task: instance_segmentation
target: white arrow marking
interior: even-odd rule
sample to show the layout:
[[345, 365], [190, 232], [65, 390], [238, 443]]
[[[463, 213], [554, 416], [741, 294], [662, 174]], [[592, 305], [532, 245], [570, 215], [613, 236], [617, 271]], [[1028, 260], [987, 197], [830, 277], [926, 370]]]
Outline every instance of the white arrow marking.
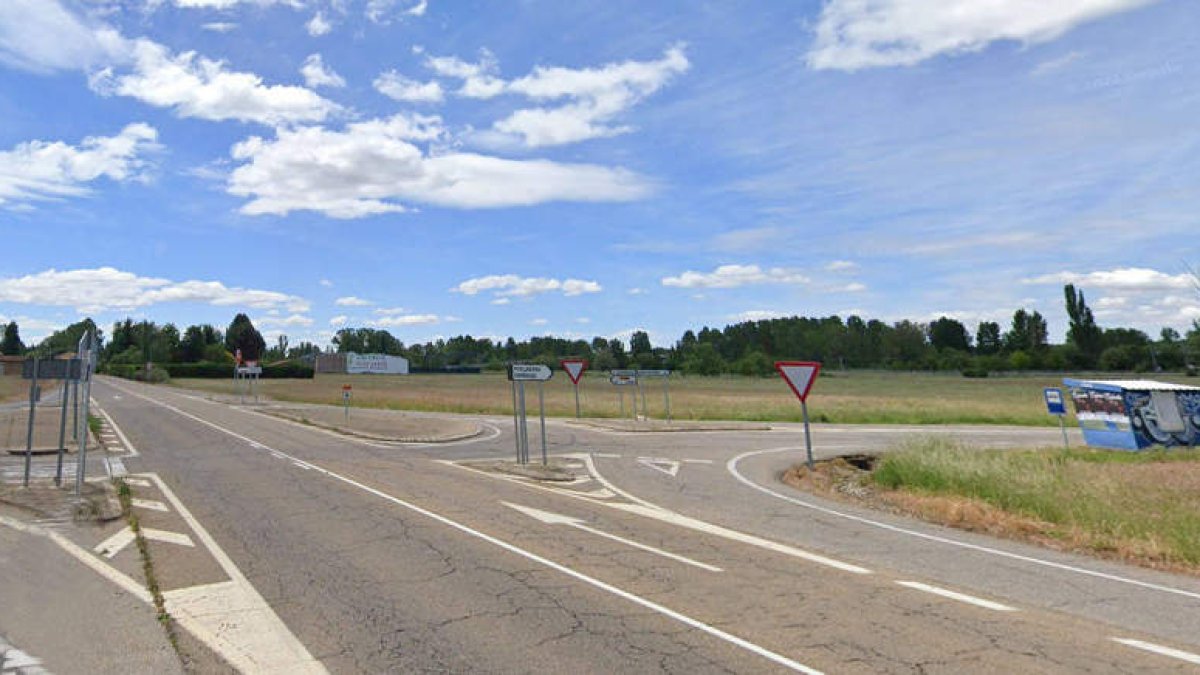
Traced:
[[1151, 643], [1133, 639], [1121, 638], [1112, 637], [1112, 641], [1128, 646], [1195, 664], [1200, 665], [1200, 655]]
[[114, 557], [126, 546], [134, 540], [135, 536], [131, 528], [127, 526], [99, 544], [93, 549], [96, 553], [101, 554], [110, 559]]
[[501, 502], [505, 505], [546, 524], [555, 525], [566, 525], [642, 550], [700, 568], [711, 572], [722, 572], [722, 569], [714, 566], [630, 540], [589, 527], [580, 519], [506, 502]]
[[141, 528], [142, 535], [147, 539], [191, 547], [195, 545], [188, 535], [184, 534], [147, 528]]
[[134, 498], [131, 501], [131, 505], [134, 507], [164, 512], [168, 512], [169, 508], [164, 503], [154, 500], [150, 500]]
[[651, 458], [639, 457], [636, 461], [648, 467], [666, 474], [672, 477], [676, 477], [680, 467], [680, 462], [673, 460], [657, 458]]

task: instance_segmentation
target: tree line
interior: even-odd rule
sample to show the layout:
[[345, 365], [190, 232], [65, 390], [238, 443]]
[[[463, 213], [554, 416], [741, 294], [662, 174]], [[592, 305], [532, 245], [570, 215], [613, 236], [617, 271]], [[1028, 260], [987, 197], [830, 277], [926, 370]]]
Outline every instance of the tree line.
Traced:
[[[564, 357], [588, 358], [593, 369], [632, 368], [665, 368], [698, 375], [736, 374], [769, 375], [775, 360], [795, 358], [822, 361], [827, 368], [961, 371], [974, 377], [1007, 370], [1193, 371], [1200, 358], [1200, 319], [1184, 335], [1167, 326], [1154, 338], [1134, 328], [1103, 328], [1098, 325], [1082, 291], [1069, 284], [1063, 288], [1069, 326], [1065, 344], [1049, 344], [1046, 319], [1037, 311], [1017, 309], [1005, 327], [996, 322], [979, 322], [973, 332], [959, 320], [944, 316], [928, 324], [905, 320], [892, 323], [857, 316], [791, 317], [742, 322], [719, 328], [702, 327], [699, 331], [688, 330], [670, 346], [653, 346], [646, 331], [635, 331], [627, 339], [595, 337], [590, 340], [539, 336], [520, 341], [512, 338], [502, 341], [466, 335], [407, 345], [384, 329], [343, 327], [324, 351], [389, 354], [407, 358], [413, 367], [432, 370], [456, 366], [479, 366], [498, 370], [511, 361], [541, 362], [551, 366]], [[232, 363], [239, 349], [244, 359], [269, 363], [310, 357], [323, 349], [307, 341], [292, 346], [285, 335], [269, 346], [246, 314], [238, 314], [224, 331], [210, 325], [191, 325], [181, 331], [174, 325], [128, 319], [115, 323], [103, 345], [102, 360], [110, 364], [177, 363]], [[44, 355], [72, 351], [84, 331], [97, 329], [89, 318], [50, 335], [31, 350]], [[29, 352], [21, 342], [16, 322], [6, 325], [0, 351], [9, 355]]]

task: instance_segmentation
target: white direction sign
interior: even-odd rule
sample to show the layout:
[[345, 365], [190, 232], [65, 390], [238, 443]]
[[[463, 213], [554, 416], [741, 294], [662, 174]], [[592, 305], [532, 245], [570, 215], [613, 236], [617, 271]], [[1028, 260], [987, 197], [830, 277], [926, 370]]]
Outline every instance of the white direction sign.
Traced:
[[539, 364], [510, 364], [508, 372], [508, 379], [514, 381], [547, 381], [552, 377], [553, 372], [549, 367]]
[[776, 369], [780, 374], [801, 402], [805, 402], [813, 384], [820, 370], [821, 364], [817, 362], [802, 362], [783, 361], [775, 363]]
[[637, 385], [637, 378], [633, 375], [629, 375], [617, 374], [615, 370], [610, 376], [610, 383], [617, 386], [628, 386]]
[[646, 370], [640, 369], [636, 371], [638, 377], [653, 378], [658, 378], [669, 377], [672, 371], [670, 370]]

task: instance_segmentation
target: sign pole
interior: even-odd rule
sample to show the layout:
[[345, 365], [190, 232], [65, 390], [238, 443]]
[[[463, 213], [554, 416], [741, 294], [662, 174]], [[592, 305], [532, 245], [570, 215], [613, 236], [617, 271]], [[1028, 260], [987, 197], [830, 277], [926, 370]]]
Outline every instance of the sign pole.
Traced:
[[40, 357], [34, 357], [33, 368], [30, 392], [30, 407], [28, 423], [27, 444], [24, 466], [24, 471], [23, 486], [29, 488], [31, 469], [32, 449], [37, 399], [38, 397]]
[[544, 400], [543, 387], [543, 382], [539, 380], [538, 385], [539, 411], [540, 417], [540, 425], [543, 466], [547, 465], [548, 461], [547, 456], [547, 443]]
[[519, 391], [518, 395], [520, 412], [520, 443], [521, 449], [520, 453], [519, 463], [524, 464], [528, 464], [528, 437], [526, 404], [524, 380], [519, 383]]
[[521, 444], [518, 407], [517, 398], [517, 381], [511, 381], [511, 389], [513, 406], [514, 428], [514, 432], [516, 455], [516, 461], [520, 464], [521, 454]]
[[664, 379], [664, 396], [665, 402], [666, 420], [668, 425], [671, 423], [672, 419], [670, 407], [669, 382], [669, 376]]
[[635, 388], [631, 395], [632, 407], [632, 415], [633, 421], [638, 422], [638, 389], [640, 389], [640, 383], [635, 383]]
[[86, 472], [88, 438], [89, 434], [88, 419], [90, 407], [90, 387], [96, 350], [98, 346], [95, 342], [95, 335], [89, 334], [85, 361], [82, 365], [84, 378], [82, 401], [83, 409], [80, 448], [80, 452], [77, 461], [77, 467], [75, 493], [77, 497], [81, 495]]
[[56, 486], [61, 486], [62, 477], [63, 459], [65, 448], [65, 433], [70, 394], [70, 373], [68, 370], [68, 377], [64, 379], [61, 397], [61, 405], [60, 428], [59, 439], [57, 453], [57, 461], [55, 483]]
[[645, 391], [641, 384], [641, 376], [638, 379], [637, 389], [641, 396], [642, 408], [642, 415], [649, 421], [648, 407], [646, 403]]
[[619, 396], [620, 410], [620, 418], [624, 418], [625, 411], [623, 391], [622, 389], [618, 389]]
[[1067, 433], [1065, 427], [1064, 415], [1059, 415], [1060, 429], [1061, 430], [1064, 442], [1064, 449], [1069, 451], [1069, 443]]
[[807, 464], [809, 469], [813, 470], [815, 467], [810, 431], [809, 418], [806, 403], [803, 399], [801, 402], [805, 436]]
[[579, 386], [577, 381], [574, 385], [575, 404], [576, 410], [576, 417], [578, 420], [581, 416], [580, 400], [579, 391]]

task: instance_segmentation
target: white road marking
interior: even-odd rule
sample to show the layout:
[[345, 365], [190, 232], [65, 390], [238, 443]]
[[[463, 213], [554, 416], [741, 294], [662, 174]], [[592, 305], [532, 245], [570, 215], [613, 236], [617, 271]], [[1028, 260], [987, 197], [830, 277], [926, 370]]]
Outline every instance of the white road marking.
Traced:
[[43, 669], [41, 660], [7, 643], [4, 638], [0, 635], [0, 672], [6, 674], [19, 675], [49, 675], [49, 671]]
[[110, 478], [119, 478], [125, 476], [128, 472], [121, 459], [115, 458], [104, 457], [107, 472]]
[[16, 530], [27, 533], [48, 538], [69, 554], [104, 577], [108, 579], [132, 595], [148, 604], [153, 603], [150, 593], [136, 581], [104, 563], [86, 550], [55, 531], [46, 529], [33, 524], [29, 524], [4, 516], [0, 516], [0, 523]]
[[195, 547], [189, 535], [150, 528], [141, 528], [141, 533], [146, 539], [179, 545], [190, 547]]
[[1200, 599], [1200, 593], [1139, 580], [1033, 557], [941, 536], [913, 530], [811, 503], [795, 497], [778, 492], [749, 480], [737, 470], [737, 463], [748, 457], [763, 454], [803, 451], [802, 447], [787, 447], [747, 452], [731, 458], [726, 465], [727, 469], [737, 480], [754, 489], [774, 497], [818, 512], [905, 535], [1019, 561], [1139, 587], [1196, 599]]
[[103, 408], [97, 406], [95, 409], [104, 419], [109, 427], [116, 433], [127, 453], [127, 456], [140, 456], [139, 450], [132, 444], [112, 418]]
[[131, 501], [131, 505], [134, 507], [163, 512], [169, 512], [169, 508], [160, 501], [134, 498]]
[[244, 672], [312, 673], [316, 675], [328, 673], [324, 667], [291, 632], [205, 529], [157, 474], [141, 474], [152, 480], [175, 510], [186, 522], [231, 580], [223, 584], [180, 589], [164, 593], [167, 609], [183, 627], [218, 652], [235, 667]]
[[[314, 464], [289, 456], [294, 461], [303, 463], [322, 474], [436, 521], [470, 536], [494, 545], [516, 555], [537, 563], [570, 577], [684, 624], [792, 670], [812, 675], [821, 675], [821, 671], [817, 670], [737, 636], [563, 565], [424, 508]], [[164, 408], [184, 417], [243, 441], [250, 442], [248, 437], [165, 403], [125, 390], [129, 394]], [[190, 518], [182, 504], [167, 493], [170, 500], [179, 512]], [[194, 528], [207, 545], [211, 539], [196, 522]], [[252, 589], [230, 561], [231, 570], [253, 593]], [[213, 542], [210, 547], [215, 554], [219, 551]], [[165, 485], [154, 475], [155, 479], [165, 491]], [[168, 606], [174, 615], [175, 610]]]
[[590, 454], [595, 457], [606, 458], [621, 458], [623, 455], [612, 453], [607, 453], [595, 452]]
[[1016, 608], [996, 602], [914, 581], [895, 581], [898, 585], [925, 592], [942, 597], [959, 601], [995, 611], [1014, 612]]
[[131, 485], [141, 487], [149, 487], [152, 485], [149, 481], [142, 479], [129, 477], [125, 478], [125, 482]]
[[599, 530], [586, 525], [583, 520], [540, 510], [507, 502], [500, 502], [505, 505], [546, 524], [558, 524], [565, 525], [645, 551], [712, 572], [724, 572], [721, 568], [697, 561], [692, 559]]
[[136, 536], [131, 527], [127, 526], [95, 546], [93, 550], [98, 554], [103, 555], [110, 560], [128, 545], [134, 541]]
[[840, 561], [752, 535], [723, 527], [676, 513], [637, 497], [618, 488], [599, 474], [588, 455], [577, 455], [582, 457], [597, 481], [603, 484], [607, 493], [604, 497], [619, 495], [634, 503], [616, 503], [596, 500], [595, 493], [585, 493], [536, 484], [519, 478], [485, 472], [472, 467], [447, 460], [442, 463], [494, 479], [507, 480], [531, 488], [610, 507], [618, 510], [735, 541], [856, 574], [872, 574], [870, 569]]
[[676, 477], [680, 469], [681, 463], [675, 460], [655, 458], [647, 458], [639, 457], [636, 461], [643, 465], [672, 477]]
[[1164, 656], [1170, 657], [1190, 663], [1200, 665], [1200, 655], [1135, 639], [1121, 638], [1110, 638], [1115, 642], [1128, 646]]

